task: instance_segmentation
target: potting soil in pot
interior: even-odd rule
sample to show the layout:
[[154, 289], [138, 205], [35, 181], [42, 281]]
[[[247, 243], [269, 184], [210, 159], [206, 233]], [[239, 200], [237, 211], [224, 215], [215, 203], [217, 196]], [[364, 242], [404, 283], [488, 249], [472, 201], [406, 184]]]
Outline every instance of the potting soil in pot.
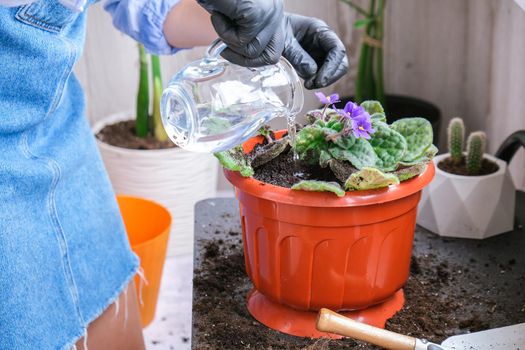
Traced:
[[146, 150], [155, 149], [167, 149], [176, 147], [176, 145], [169, 140], [163, 141], [157, 140], [154, 136], [150, 135], [144, 138], [136, 136], [135, 131], [135, 120], [129, 120], [127, 121], [122, 121], [108, 125], [101, 129], [96, 136], [98, 139], [110, 145], [130, 149]]
[[[454, 163], [451, 158], [447, 158], [438, 163], [438, 168], [448, 173], [458, 175], [464, 175], [468, 176], [469, 174], [466, 165], [466, 158], [464, 157], [458, 165]], [[498, 171], [499, 168], [497, 164], [487, 159], [483, 159], [481, 165], [480, 172], [475, 176], [487, 175]]]
[[[477, 241], [440, 238], [417, 227], [410, 278], [404, 288], [406, 300], [405, 307], [386, 323], [386, 329], [438, 342], [452, 335], [525, 322], [525, 258], [520, 250], [525, 244], [525, 233], [522, 226], [514, 232], [482, 241]], [[245, 270], [237, 203], [235, 199], [211, 199], [197, 204], [193, 315], [192, 349], [379, 349], [373, 346], [349, 339], [339, 340], [313, 340], [288, 336], [265, 327], [252, 318], [246, 308], [246, 295], [252, 287]], [[525, 212], [525, 196], [520, 195], [521, 212]]]
[[[302, 180], [311, 180], [332, 181], [339, 182], [331, 171], [327, 168], [323, 169], [318, 166], [307, 166], [303, 163], [295, 161], [293, 153], [291, 150], [283, 153], [274, 159], [263, 165], [255, 169], [254, 178], [260, 181], [274, 185], [291, 188], [293, 185]], [[253, 150], [257, 152], [257, 147]]]

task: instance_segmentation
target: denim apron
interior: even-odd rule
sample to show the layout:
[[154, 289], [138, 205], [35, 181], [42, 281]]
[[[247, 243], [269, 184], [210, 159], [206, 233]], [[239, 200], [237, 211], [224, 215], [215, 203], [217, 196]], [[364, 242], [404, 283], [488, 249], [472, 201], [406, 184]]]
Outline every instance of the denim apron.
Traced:
[[136, 272], [139, 264], [136, 256], [131, 252], [115, 198], [86, 118], [82, 89], [71, 69], [81, 55], [85, 36], [86, 12], [75, 13], [54, 0], [41, 0], [28, 5], [12, 8], [0, 7], [0, 350], [49, 349], [70, 349], [86, 332], [87, 326], [118, 298]]

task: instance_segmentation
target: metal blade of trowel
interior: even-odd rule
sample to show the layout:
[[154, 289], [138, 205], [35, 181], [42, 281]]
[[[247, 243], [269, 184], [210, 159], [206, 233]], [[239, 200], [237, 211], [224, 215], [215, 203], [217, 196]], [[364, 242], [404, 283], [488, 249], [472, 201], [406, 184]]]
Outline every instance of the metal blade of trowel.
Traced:
[[450, 337], [441, 344], [453, 350], [525, 350], [525, 323], [515, 325], [461, 335]]
[[506, 327], [462, 335], [454, 336], [447, 339], [440, 345], [423, 340], [374, 327], [348, 318], [327, 309], [321, 309], [318, 316], [316, 326], [319, 331], [333, 333], [360, 340], [389, 349], [396, 350], [525, 350], [525, 323]]

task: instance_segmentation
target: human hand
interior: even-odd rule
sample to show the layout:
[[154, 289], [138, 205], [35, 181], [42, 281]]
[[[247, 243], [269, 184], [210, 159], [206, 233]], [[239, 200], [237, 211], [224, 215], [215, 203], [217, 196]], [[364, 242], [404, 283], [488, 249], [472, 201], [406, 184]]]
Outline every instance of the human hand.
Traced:
[[199, 4], [211, 13], [211, 20], [216, 32], [228, 47], [220, 54], [227, 60], [238, 65], [252, 67], [268, 65], [277, 63], [284, 49], [285, 37], [285, 26], [282, 0], [198, 0]]

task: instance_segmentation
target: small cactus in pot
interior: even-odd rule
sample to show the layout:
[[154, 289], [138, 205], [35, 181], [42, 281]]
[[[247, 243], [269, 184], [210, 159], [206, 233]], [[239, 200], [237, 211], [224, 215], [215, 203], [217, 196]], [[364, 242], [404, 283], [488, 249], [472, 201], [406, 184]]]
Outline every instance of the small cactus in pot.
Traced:
[[467, 171], [469, 175], [478, 175], [481, 170], [483, 158], [483, 154], [485, 153], [486, 143], [486, 137], [485, 133], [481, 131], [477, 131], [470, 134], [467, 143], [467, 152], [466, 163]]
[[450, 122], [448, 129], [448, 146], [450, 154], [450, 157], [455, 164], [460, 164], [462, 160], [463, 156], [464, 139], [465, 131], [463, 120], [460, 118], [453, 118]]
[[[471, 132], [466, 139], [464, 122], [459, 118], [453, 118], [450, 122], [448, 128], [448, 141], [449, 153], [438, 155], [434, 160], [437, 167], [435, 178], [423, 192], [417, 221], [419, 225], [442, 236], [464, 238], [482, 239], [512, 230], [514, 221], [515, 193], [515, 188], [506, 163], [510, 158], [500, 159], [500, 154], [493, 155], [486, 153], [487, 139], [485, 132], [481, 131]], [[518, 146], [514, 143], [511, 149], [515, 152]]]
[[453, 118], [450, 122], [448, 128], [448, 143], [449, 157], [443, 161], [438, 165], [442, 170], [459, 175], [476, 176], [490, 174], [498, 169], [497, 165], [485, 159], [484, 156], [486, 148], [486, 134], [482, 131], [476, 131], [471, 133], [467, 139], [465, 151], [465, 127], [462, 118]]

